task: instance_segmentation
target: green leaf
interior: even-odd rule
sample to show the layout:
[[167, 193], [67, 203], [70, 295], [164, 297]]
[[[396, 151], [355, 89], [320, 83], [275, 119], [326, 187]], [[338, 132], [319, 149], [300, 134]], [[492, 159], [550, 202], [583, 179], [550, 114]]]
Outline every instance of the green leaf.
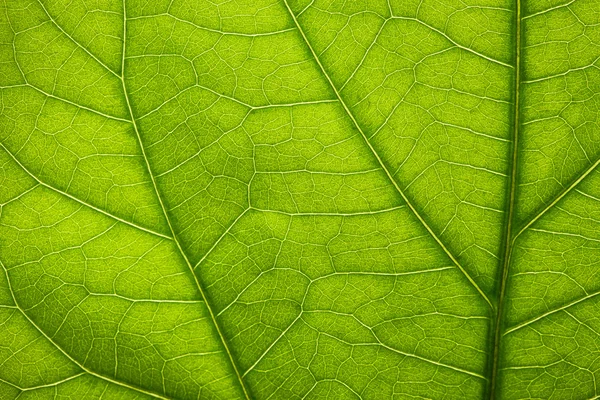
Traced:
[[1, 399], [579, 399], [600, 399], [600, 72], [600, 2], [594, 0], [127, 0], [1, 0], [0, 7], [0, 393]]

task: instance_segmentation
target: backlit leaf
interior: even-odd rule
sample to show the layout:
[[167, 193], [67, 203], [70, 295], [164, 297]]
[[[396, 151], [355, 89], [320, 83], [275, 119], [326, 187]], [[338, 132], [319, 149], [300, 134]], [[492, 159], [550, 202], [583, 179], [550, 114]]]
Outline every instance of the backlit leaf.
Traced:
[[600, 80], [600, 1], [594, 0], [189, 0], [1, 0], [0, 9], [0, 399], [530, 399], [600, 399]]

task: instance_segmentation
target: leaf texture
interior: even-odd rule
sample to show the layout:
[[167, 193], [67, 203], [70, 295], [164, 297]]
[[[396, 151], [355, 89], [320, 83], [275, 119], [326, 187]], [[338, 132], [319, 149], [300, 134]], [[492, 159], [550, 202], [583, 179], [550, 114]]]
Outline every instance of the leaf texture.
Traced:
[[594, 0], [135, 0], [1, 0], [0, 13], [0, 399], [597, 399], [600, 395], [600, 205], [600, 2]]

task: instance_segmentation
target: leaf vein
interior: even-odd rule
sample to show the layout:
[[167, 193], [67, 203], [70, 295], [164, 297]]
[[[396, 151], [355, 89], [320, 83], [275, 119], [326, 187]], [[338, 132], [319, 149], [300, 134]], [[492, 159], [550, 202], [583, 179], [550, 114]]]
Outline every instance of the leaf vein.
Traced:
[[9, 292], [11, 293], [12, 299], [19, 311], [36, 330], [51, 344], [72, 362], [85, 372], [95, 377], [110, 383], [133, 390], [140, 393], [164, 400], [173, 400], [169, 398], [157, 393], [141, 388], [129, 384], [103, 375], [95, 372], [89, 369], [71, 356], [39, 327], [29, 316], [18, 303], [15, 297], [11, 284], [10, 278], [6, 269], [2, 262], [0, 262], [0, 266], [3, 270], [9, 287]]
[[112, 219], [134, 228], [168, 240], [172, 240], [172, 237], [163, 234], [145, 227], [141, 226], [112, 214], [100, 208], [86, 202], [80, 199], [75, 196], [54, 187], [43, 181], [26, 168], [1, 142], [0, 146], [21, 168], [25, 172], [40, 185], [66, 197], [86, 207], [102, 214]]
[[359, 132], [368, 147], [377, 160], [382, 169], [386, 174], [389, 180], [416, 217], [457, 267], [486, 302], [489, 306], [493, 308], [492, 303], [488, 297], [470, 275], [433, 231], [405, 194], [400, 188], [398, 184], [395, 180], [379, 155], [375, 150], [362, 129], [351, 112], [338, 91], [315, 52], [307, 38], [296, 17], [288, 4], [287, 0], [283, 0], [287, 9], [294, 21], [300, 34], [310, 51], [315, 61], [318, 65], [322, 73], [329, 83], [336, 96], [354, 125]]

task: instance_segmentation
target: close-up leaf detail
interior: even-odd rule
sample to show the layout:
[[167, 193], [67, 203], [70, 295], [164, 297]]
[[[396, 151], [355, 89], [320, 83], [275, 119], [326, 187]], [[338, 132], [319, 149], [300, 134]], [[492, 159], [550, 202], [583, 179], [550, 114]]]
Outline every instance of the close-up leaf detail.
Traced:
[[0, 399], [243, 399], [248, 400], [337, 399], [530, 399], [583, 400], [600, 398], [600, 0], [38, 0], [0, 0]]

